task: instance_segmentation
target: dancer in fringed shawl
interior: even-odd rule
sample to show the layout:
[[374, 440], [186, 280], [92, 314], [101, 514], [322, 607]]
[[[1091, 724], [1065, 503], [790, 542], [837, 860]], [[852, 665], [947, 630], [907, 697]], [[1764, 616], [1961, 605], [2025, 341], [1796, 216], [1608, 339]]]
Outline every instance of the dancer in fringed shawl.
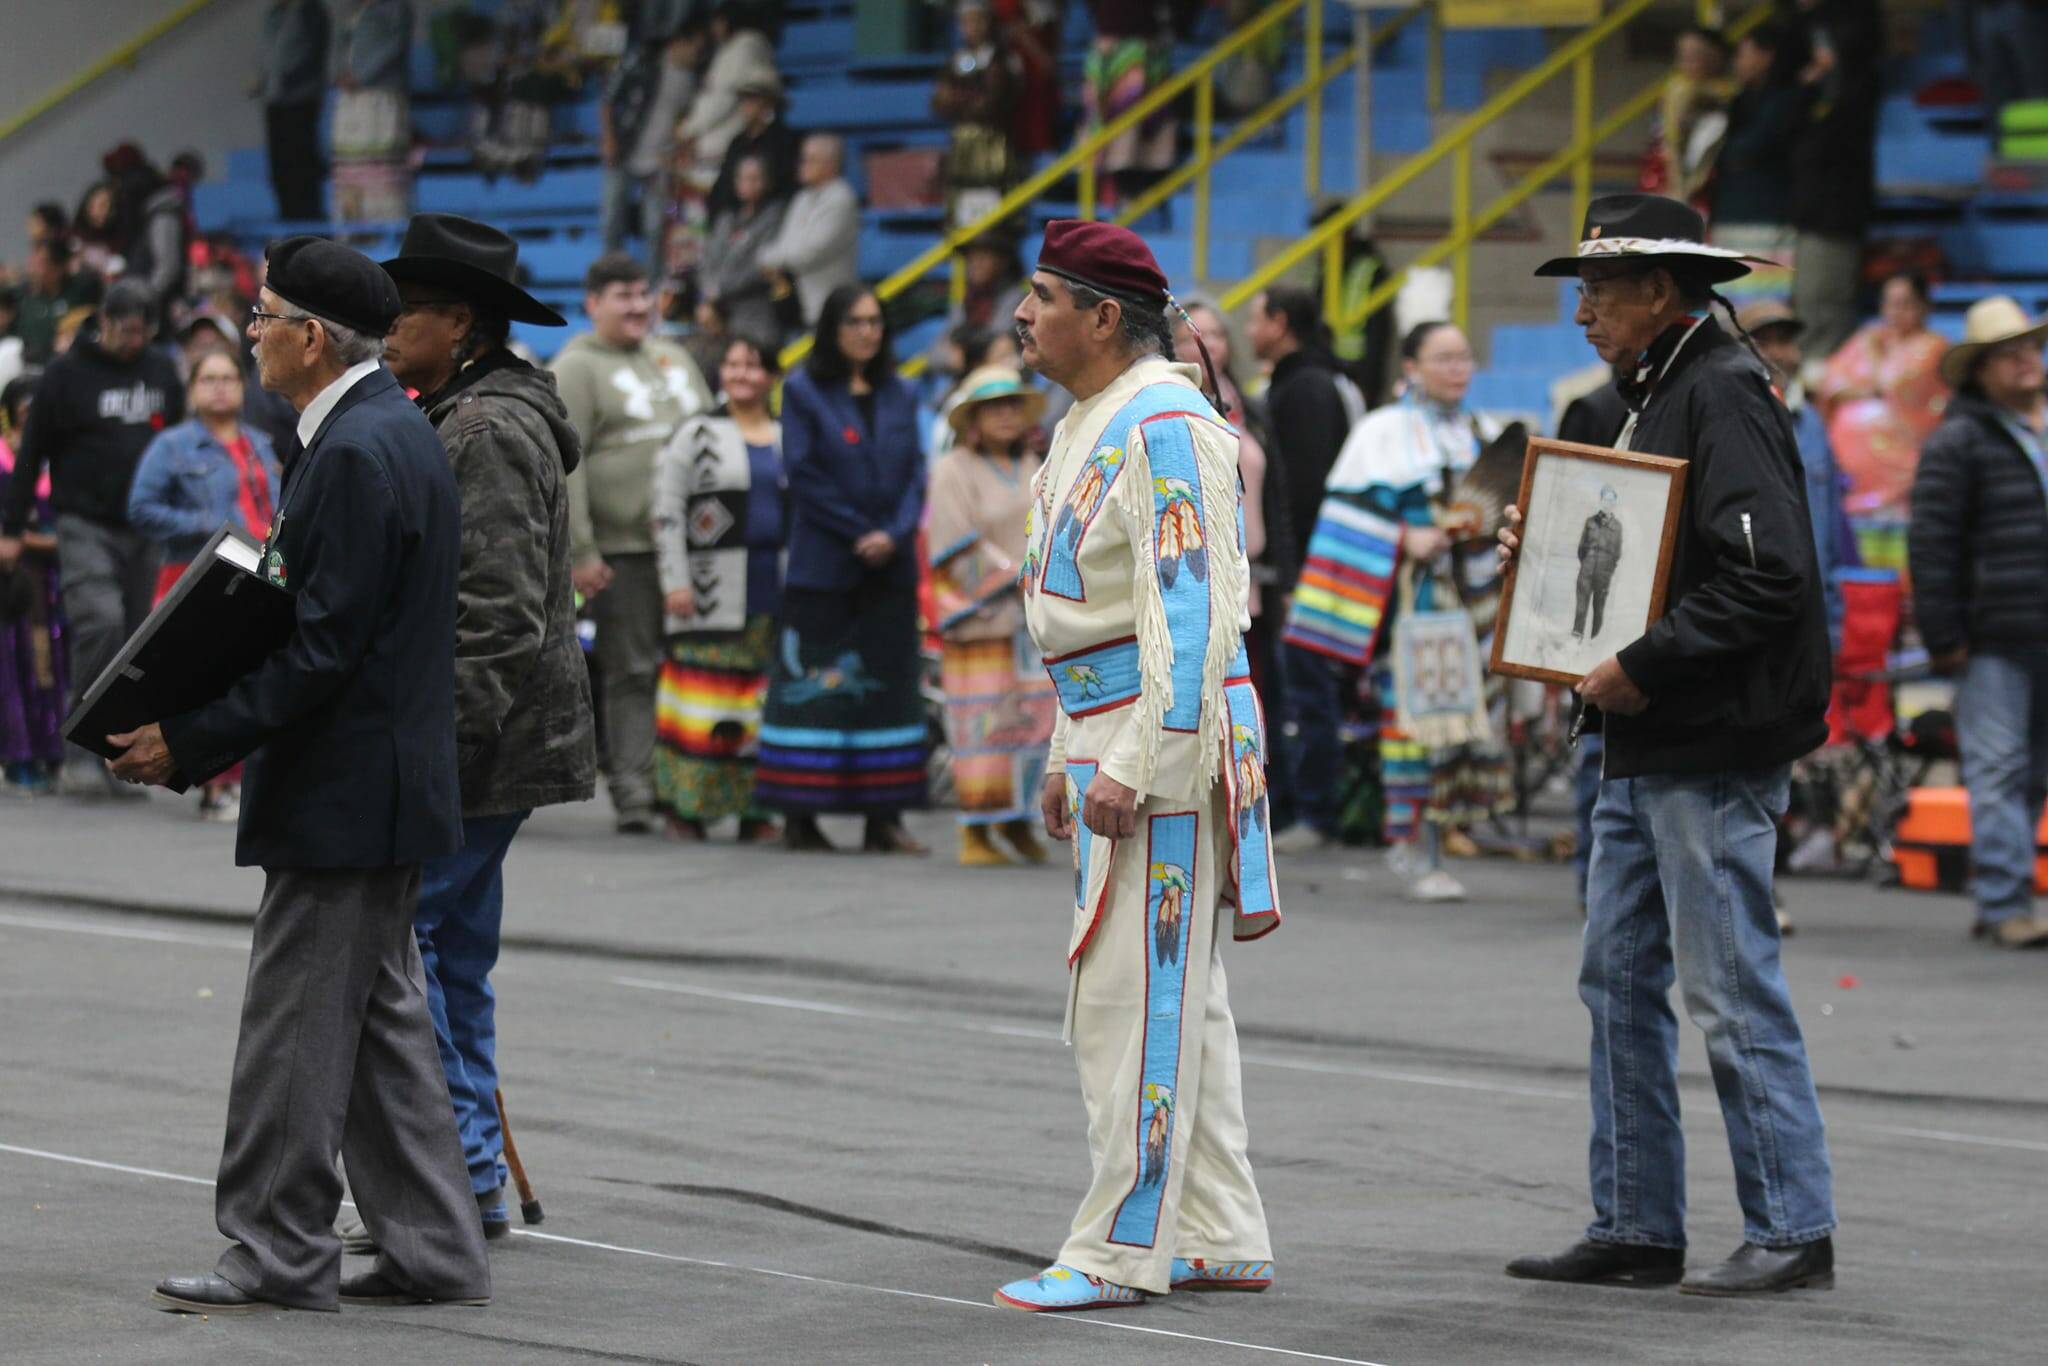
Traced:
[[1268, 1230], [1248, 1158], [1236, 1036], [1219, 948], [1222, 937], [1256, 938], [1279, 924], [1265, 800], [1266, 729], [1243, 649], [1250, 587], [1238, 501], [1238, 437], [1198, 385], [1205, 369], [1171, 362], [1166, 281], [1147, 246], [1128, 230], [1089, 221], [1049, 224], [1031, 290], [1016, 312], [1025, 362], [1075, 395], [1033, 492], [1022, 586], [1026, 621], [1060, 697], [1041, 807], [1049, 834], [1075, 842], [1076, 871], [1067, 1022], [1088, 1111], [1093, 1177], [1054, 1265], [996, 1291], [996, 1302], [1034, 1312], [1118, 1307], [1178, 1289], [1262, 1290], [1273, 1280]]
[[1409, 877], [1411, 894], [1423, 901], [1461, 900], [1465, 889], [1440, 865], [1444, 835], [1504, 811], [1513, 803], [1511, 770], [1497, 737], [1502, 689], [1489, 679], [1489, 725], [1448, 727], [1440, 735], [1410, 735], [1396, 721], [1399, 705], [1389, 648], [1394, 617], [1405, 600], [1413, 612], [1466, 611], [1488, 657], [1500, 583], [1490, 547], [1461, 547], [1450, 501], [1454, 487], [1498, 430], [1464, 405], [1474, 369], [1470, 343], [1458, 327], [1441, 322], [1420, 324], [1403, 342], [1405, 393], [1399, 402], [1373, 411], [1352, 431], [1333, 469], [1290, 614], [1287, 642], [1356, 667], [1372, 669], [1373, 692], [1380, 699], [1378, 741], [1386, 840], [1395, 847], [1391, 863]]
[[960, 862], [968, 866], [1007, 866], [1011, 861], [995, 835], [1022, 861], [1042, 864], [1048, 856], [1032, 830], [1056, 705], [1053, 686], [1026, 631], [1019, 588], [1032, 492], [1041, 462], [1023, 440], [1044, 410], [1044, 396], [1012, 369], [991, 366], [968, 374], [948, 418], [958, 440], [931, 470], [927, 535], [938, 616], [952, 773], [959, 810]]

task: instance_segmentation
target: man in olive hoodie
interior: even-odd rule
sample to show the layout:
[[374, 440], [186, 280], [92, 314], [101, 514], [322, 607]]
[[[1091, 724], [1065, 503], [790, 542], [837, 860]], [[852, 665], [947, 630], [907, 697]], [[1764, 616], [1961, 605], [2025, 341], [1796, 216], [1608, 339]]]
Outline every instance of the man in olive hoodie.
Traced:
[[649, 335], [655, 311], [645, 266], [622, 252], [601, 256], [587, 271], [585, 307], [595, 330], [568, 342], [551, 367], [583, 451], [583, 463], [569, 479], [572, 577], [578, 591], [592, 602], [597, 629], [596, 656], [605, 737], [603, 767], [620, 833], [643, 834], [655, 831], [653, 769], [656, 682], [662, 658], [663, 605], [650, 519], [654, 457], [685, 419], [711, 406], [709, 393], [695, 362], [676, 344]]

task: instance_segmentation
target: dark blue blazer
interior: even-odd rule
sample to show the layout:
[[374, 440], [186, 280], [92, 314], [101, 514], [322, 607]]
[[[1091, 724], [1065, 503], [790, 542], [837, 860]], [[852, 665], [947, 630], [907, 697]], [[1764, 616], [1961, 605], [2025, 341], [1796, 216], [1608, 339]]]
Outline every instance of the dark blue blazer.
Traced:
[[[919, 570], [914, 538], [921, 522], [926, 488], [926, 467], [918, 436], [915, 401], [908, 387], [892, 375], [876, 389], [874, 430], [870, 431], [845, 381], [821, 385], [805, 367], [793, 372], [785, 382], [782, 415], [782, 451], [792, 512], [786, 583], [800, 589], [847, 590], [873, 574], [895, 584], [915, 583]], [[898, 545], [895, 557], [883, 569], [871, 571], [851, 553], [854, 541], [875, 530], [886, 531]]]
[[440, 437], [387, 371], [380, 369], [348, 390], [305, 450], [286, 463], [271, 546], [282, 555], [285, 585], [296, 598], [296, 630], [287, 643], [219, 700], [161, 724], [173, 758], [186, 778], [204, 780], [246, 756], [236, 862], [269, 868], [362, 869], [406, 865], [455, 851], [462, 845], [454, 727], [454, 642], [461, 531], [458, 491]]

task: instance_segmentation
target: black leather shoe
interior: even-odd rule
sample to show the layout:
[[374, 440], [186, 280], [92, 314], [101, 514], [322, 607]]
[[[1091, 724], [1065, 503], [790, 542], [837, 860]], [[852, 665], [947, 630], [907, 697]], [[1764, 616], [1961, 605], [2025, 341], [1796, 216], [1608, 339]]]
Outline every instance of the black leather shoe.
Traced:
[[1562, 1282], [1614, 1285], [1642, 1288], [1666, 1286], [1679, 1281], [1683, 1274], [1685, 1253], [1682, 1249], [1582, 1240], [1560, 1254], [1523, 1256], [1508, 1263], [1505, 1273], [1514, 1278]]
[[338, 1297], [343, 1305], [373, 1306], [414, 1305], [436, 1303], [475, 1306], [488, 1305], [489, 1297], [438, 1296], [421, 1294], [400, 1286], [377, 1271], [369, 1271], [342, 1278]]
[[208, 1314], [246, 1312], [261, 1308], [265, 1303], [248, 1294], [217, 1273], [210, 1272], [202, 1275], [167, 1277], [157, 1285], [152, 1295], [153, 1303], [167, 1312]]
[[1680, 1293], [1721, 1297], [1779, 1292], [1797, 1289], [1833, 1289], [1835, 1284], [1832, 1240], [1826, 1236], [1814, 1242], [1783, 1248], [1769, 1248], [1747, 1242], [1721, 1265], [1682, 1282]]

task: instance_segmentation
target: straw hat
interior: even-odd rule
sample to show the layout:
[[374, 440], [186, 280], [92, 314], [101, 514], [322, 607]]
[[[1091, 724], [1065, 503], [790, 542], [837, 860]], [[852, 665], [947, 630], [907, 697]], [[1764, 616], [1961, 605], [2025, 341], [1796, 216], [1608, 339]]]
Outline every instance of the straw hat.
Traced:
[[2008, 296], [1994, 296], [1979, 301], [1970, 308], [1966, 316], [1965, 339], [1946, 351], [1940, 363], [1940, 375], [1952, 387], [1959, 387], [1969, 379], [1971, 371], [1985, 351], [2012, 341], [2048, 337], [2048, 320], [2031, 323], [2017, 301]]
[[1771, 328], [1787, 328], [1795, 335], [1805, 332], [1805, 325], [1785, 301], [1775, 298], [1767, 298], [1747, 305], [1736, 314], [1737, 323], [1744, 330], [1754, 335]]
[[971, 373], [961, 382], [958, 399], [948, 414], [948, 420], [956, 435], [964, 437], [976, 409], [983, 403], [1004, 398], [1022, 398], [1028, 424], [1036, 424], [1043, 415], [1046, 404], [1045, 394], [1025, 383], [1018, 370], [1001, 366], [984, 366]]

